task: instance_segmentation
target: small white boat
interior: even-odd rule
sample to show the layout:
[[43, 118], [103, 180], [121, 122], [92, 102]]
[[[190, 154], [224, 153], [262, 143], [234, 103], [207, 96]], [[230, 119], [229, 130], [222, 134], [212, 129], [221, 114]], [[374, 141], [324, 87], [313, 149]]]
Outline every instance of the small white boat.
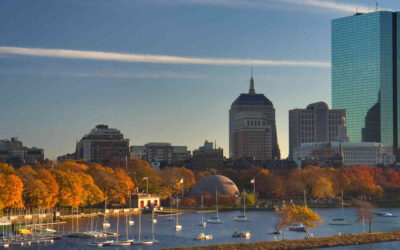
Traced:
[[206, 222], [201, 222], [197, 225], [204, 227], [206, 227], [207, 223], [206, 225]]
[[151, 223], [152, 222], [154, 224], [158, 223], [157, 222], [157, 219], [152, 219]]
[[119, 241], [115, 242], [109, 245], [114, 246], [128, 246], [132, 245], [132, 242], [128, 241]]
[[213, 224], [222, 224], [222, 220], [219, 218], [218, 207], [218, 192], [216, 189], [216, 217], [209, 218], [207, 221], [208, 223]]
[[134, 220], [129, 220], [128, 224], [129, 222], [129, 226], [133, 226], [134, 224]]
[[90, 246], [96, 246], [100, 247], [105, 246], [109, 246], [114, 243], [114, 240], [108, 240], [100, 242], [96, 241], [90, 242], [87, 244]]
[[178, 204], [178, 198], [176, 202], [177, 204], [176, 220], [175, 231], [181, 231], [182, 229], [182, 225], [179, 224], [179, 219]]
[[246, 222], [250, 221], [248, 217], [246, 215], [246, 205], [245, 200], [246, 200], [244, 196], [245, 195], [241, 195], [243, 196], [243, 214], [236, 217], [234, 220], [238, 222]]
[[207, 235], [203, 233], [201, 233], [197, 235], [194, 237], [196, 240], [212, 240], [212, 235]]
[[234, 219], [235, 221], [240, 222], [246, 222], [250, 221], [248, 217], [244, 215], [240, 215]]
[[103, 228], [106, 229], [111, 227], [109, 226], [111, 226], [109, 222], [105, 221], [103, 224]]
[[397, 217], [391, 213], [387, 212], [383, 212], [382, 215], [384, 217]]
[[245, 238], [251, 238], [251, 233], [249, 231], [241, 232], [237, 232], [235, 231], [232, 235], [232, 237]]
[[289, 228], [290, 231], [299, 231], [304, 232], [306, 231], [306, 227], [301, 223], [296, 223], [292, 225]]

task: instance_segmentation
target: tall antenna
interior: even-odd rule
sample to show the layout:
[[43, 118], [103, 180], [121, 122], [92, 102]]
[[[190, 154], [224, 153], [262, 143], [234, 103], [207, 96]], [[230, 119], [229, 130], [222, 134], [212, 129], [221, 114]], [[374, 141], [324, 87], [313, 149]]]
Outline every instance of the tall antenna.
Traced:
[[253, 76], [253, 66], [251, 62], [251, 79]]
[[376, 0], [376, 9], [374, 10], [378, 11], [378, 0]]

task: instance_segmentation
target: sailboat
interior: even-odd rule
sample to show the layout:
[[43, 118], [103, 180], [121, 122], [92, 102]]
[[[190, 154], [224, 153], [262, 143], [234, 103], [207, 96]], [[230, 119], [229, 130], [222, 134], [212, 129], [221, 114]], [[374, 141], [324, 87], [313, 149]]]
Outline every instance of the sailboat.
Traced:
[[[147, 245], [152, 245], [159, 242], [158, 241], [158, 240], [155, 239], [154, 224], [156, 223], [152, 223], [152, 238], [151, 240], [143, 241], [142, 240], [142, 244]], [[155, 220], [154, 217], [154, 208], [152, 211], [152, 218], [153, 222]]]
[[204, 220], [204, 211], [203, 198], [203, 194], [201, 194], [201, 220], [199, 224], [197, 225], [204, 227], [206, 227], [206, 222]]
[[107, 230], [106, 229], [110, 228], [111, 225], [110, 224], [108, 221], [107, 216], [107, 211], [106, 207], [107, 203], [106, 205], [107, 196], [105, 196], [104, 206], [105, 205], [104, 211], [104, 215], [103, 228], [103, 229]]
[[341, 209], [342, 217], [338, 218], [336, 218], [332, 219], [329, 223], [329, 225], [351, 225], [352, 223], [345, 220], [344, 220], [343, 216], [344, 212], [344, 207], [343, 194], [343, 190], [341, 190]]
[[246, 205], [245, 201], [246, 199], [244, 193], [243, 194], [243, 206], [244, 204], [243, 211], [243, 215], [240, 215], [234, 219], [235, 221], [240, 222], [246, 222], [250, 221], [248, 217], [246, 215]]
[[179, 225], [179, 218], [178, 203], [178, 197], [176, 201], [177, 203], [177, 208], [176, 217], [176, 221], [175, 230], [177, 231], [181, 231], [182, 229], [182, 225]]
[[218, 192], [216, 189], [216, 217], [209, 218], [207, 221], [208, 223], [215, 224], [221, 224], [222, 222], [220, 218], [219, 219], [218, 206]]
[[117, 233], [115, 242], [114, 242], [109, 245], [114, 246], [128, 246], [132, 244], [133, 240], [128, 240], [128, 230], [127, 230], [128, 228], [126, 224], [126, 240], [124, 241], [120, 241], [119, 238], [119, 212], [117, 215]]
[[132, 213], [131, 208], [131, 197], [132, 195], [130, 191], [130, 195], [129, 208], [129, 217], [128, 224], [129, 226], [133, 226], [134, 225], [134, 221], [135, 220], [131, 219], [131, 211]]

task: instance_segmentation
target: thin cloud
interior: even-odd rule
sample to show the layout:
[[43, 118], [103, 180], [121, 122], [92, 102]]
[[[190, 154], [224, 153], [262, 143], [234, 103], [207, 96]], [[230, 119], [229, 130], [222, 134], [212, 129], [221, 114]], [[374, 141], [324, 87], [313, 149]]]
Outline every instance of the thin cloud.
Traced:
[[300, 5], [305, 5], [330, 9], [346, 12], [351, 12], [353, 13], [357, 11], [363, 12], [367, 12], [369, 8], [367, 6], [351, 4], [340, 3], [335, 1], [331, 1], [313, 0], [279, 0], [286, 3], [290, 3]]
[[260, 60], [244, 59], [222, 58], [208, 58], [186, 57], [159, 55], [133, 54], [96, 51], [68, 50], [62, 49], [25, 48], [19, 47], [10, 47], [0, 46], [0, 54], [30, 56], [39, 57], [54, 58], [77, 59], [107, 61], [109, 61], [143, 63], [162, 64], [183, 64], [206, 65], [233, 66], [248, 66], [252, 65], [257, 66], [295, 67], [307, 67], [330, 68], [330, 62], [303, 61], [277, 60]]
[[[364, 5], [359, 5], [348, 3], [343, 3], [335, 1], [327, 0], [152, 0], [159, 3], [168, 4], [188, 4], [205, 5], [221, 7], [234, 8], [240, 8], [263, 9], [285, 9], [289, 6], [286, 5], [303, 5], [320, 8], [333, 10], [343, 12], [348, 12], [353, 13], [357, 11], [363, 12], [367, 12], [369, 8]], [[297, 10], [305, 10], [301, 9], [297, 8]], [[292, 7], [291, 10], [295, 10]]]

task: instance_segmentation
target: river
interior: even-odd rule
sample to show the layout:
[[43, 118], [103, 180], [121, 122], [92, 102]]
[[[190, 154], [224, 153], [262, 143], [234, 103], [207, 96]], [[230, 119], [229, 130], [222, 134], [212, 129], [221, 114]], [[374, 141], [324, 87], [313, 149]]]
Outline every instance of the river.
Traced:
[[[167, 220], [168, 216], [163, 216], [157, 217], [158, 222], [155, 226], [155, 236], [159, 243], [152, 246], [131, 246], [137, 249], [156, 249], [169, 247], [182, 246], [205, 245], [210, 244], [244, 242], [273, 241], [275, 236], [266, 233], [273, 228], [276, 220], [275, 212], [269, 211], [249, 211], [247, 214], [251, 221], [249, 222], [235, 222], [234, 218], [242, 213], [240, 211], [231, 211], [227, 212], [220, 212], [220, 217], [224, 223], [220, 224], [210, 224], [204, 229], [198, 225], [202, 215], [195, 213], [180, 215], [179, 221], [183, 228], [182, 231], [177, 232], [174, 230], [175, 222]], [[321, 225], [310, 230], [315, 237], [350, 233], [362, 233], [362, 224], [354, 222], [356, 218], [355, 210], [351, 208], [345, 208], [343, 214], [345, 220], [353, 222], [352, 225], [344, 226], [333, 226], [327, 223], [333, 218], [342, 217], [342, 211], [339, 207], [329, 209], [313, 209], [324, 221]], [[92, 239], [70, 238], [66, 237], [50, 245], [41, 245], [31, 246], [32, 249], [48, 249], [49, 247], [60, 249], [79, 249], [98, 248], [96, 247], [90, 247], [86, 244]], [[389, 217], [375, 216], [373, 227], [373, 231], [392, 231], [400, 229], [400, 217]], [[142, 239], [151, 239], [151, 214], [144, 214], [142, 217]], [[364, 250], [367, 249], [400, 249], [398, 242], [387, 242], [385, 243], [373, 244], [362, 246]], [[135, 225], [129, 228], [129, 238], [137, 239], [138, 235], [138, 217], [136, 215], [131, 217], [135, 220]], [[252, 236], [250, 239], [232, 238], [233, 231], [250, 231]], [[307, 235], [303, 232], [294, 232], [285, 230], [285, 237], [289, 239], [303, 238]], [[213, 239], [205, 241], [194, 240], [193, 236], [202, 232], [213, 235]], [[79, 225], [80, 231], [90, 230], [90, 218], [80, 219]], [[125, 217], [123, 214], [120, 218], [119, 232], [121, 233], [120, 239], [125, 239]], [[93, 224], [93, 228], [100, 230], [103, 218], [98, 217], [92, 220]], [[380, 209], [377, 211], [387, 211], [395, 215], [400, 215], [400, 208], [392, 208], [390, 209]], [[116, 216], [110, 218], [111, 226], [110, 230], [116, 231]], [[60, 226], [60, 230], [71, 231], [71, 223], [70, 219], [64, 227]], [[361, 249], [361, 246], [349, 246], [347, 247], [339, 247], [335, 249]], [[124, 249], [130, 247], [112, 247], [119, 249]], [[282, 235], [277, 235], [278, 240], [282, 238]], [[211, 216], [214, 214], [211, 213], [204, 216]]]

